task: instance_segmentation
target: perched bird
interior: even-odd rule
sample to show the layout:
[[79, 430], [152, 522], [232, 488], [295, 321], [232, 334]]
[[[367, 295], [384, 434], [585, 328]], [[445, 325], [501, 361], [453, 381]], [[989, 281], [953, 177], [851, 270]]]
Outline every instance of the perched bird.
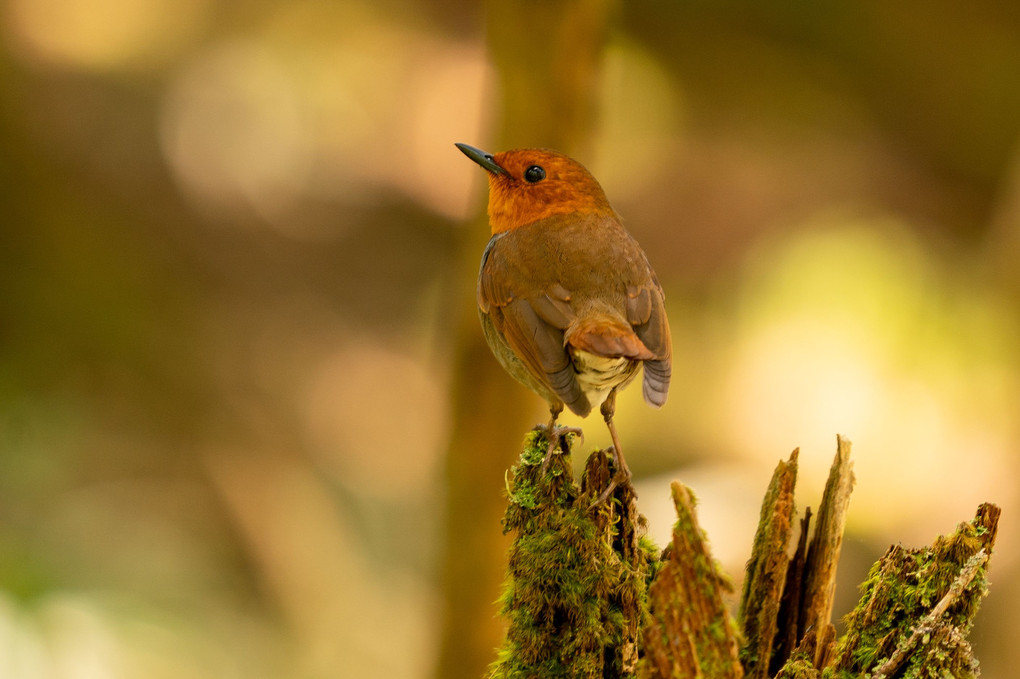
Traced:
[[613, 441], [618, 473], [599, 500], [606, 499], [618, 483], [630, 478], [613, 422], [616, 392], [632, 381], [644, 367], [643, 393], [646, 403], [659, 408], [666, 400], [671, 372], [671, 343], [662, 289], [641, 247], [625, 229], [596, 179], [578, 162], [558, 152], [542, 149], [521, 149], [492, 154], [459, 142], [456, 147], [488, 172], [489, 190], [488, 214], [492, 235], [482, 256], [477, 286], [477, 304], [485, 337], [496, 358], [511, 375], [548, 401], [551, 417], [548, 429], [553, 449], [560, 432], [554, 426], [565, 405], [581, 417], [599, 406]]

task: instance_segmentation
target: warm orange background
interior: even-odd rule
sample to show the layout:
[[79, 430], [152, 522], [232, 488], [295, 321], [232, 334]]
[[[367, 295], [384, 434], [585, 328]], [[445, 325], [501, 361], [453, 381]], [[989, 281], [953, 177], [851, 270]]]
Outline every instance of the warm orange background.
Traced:
[[[2, 0], [0, 21], [0, 676], [21, 678], [432, 677], [445, 606], [437, 575], [443, 550], [444, 454], [451, 437], [452, 329], [475, 282], [458, 265], [458, 242], [484, 248], [483, 173], [452, 146], [457, 140], [490, 149], [502, 106], [479, 3], [448, 1]], [[924, 545], [990, 500], [1005, 508], [990, 592], [972, 639], [987, 678], [1011, 677], [1020, 661], [1013, 613], [1020, 604], [1020, 469], [1020, 8], [1012, 2], [753, 3], [621, 3], [615, 10], [598, 85], [596, 133], [584, 157], [660, 274], [673, 327], [675, 366], [669, 404], [652, 412], [633, 388], [620, 399], [617, 422], [653, 534], [662, 543], [670, 527], [668, 480], [680, 478], [698, 493], [703, 523], [724, 566], [739, 580], [765, 485], [777, 460], [801, 446], [800, 505], [817, 505], [838, 432], [853, 440], [857, 479], [841, 573], [840, 615], [850, 607], [868, 566], [891, 542]], [[601, 422], [588, 420], [586, 450], [608, 442]], [[536, 396], [533, 422], [546, 417]], [[479, 569], [499, 560], [477, 554]]]

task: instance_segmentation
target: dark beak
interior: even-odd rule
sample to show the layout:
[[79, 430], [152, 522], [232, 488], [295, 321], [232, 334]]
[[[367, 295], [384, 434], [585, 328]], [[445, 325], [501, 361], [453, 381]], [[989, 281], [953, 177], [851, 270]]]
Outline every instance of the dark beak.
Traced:
[[470, 159], [488, 171], [494, 174], [507, 174], [504, 169], [494, 162], [493, 155], [475, 147], [461, 143], [454, 144]]

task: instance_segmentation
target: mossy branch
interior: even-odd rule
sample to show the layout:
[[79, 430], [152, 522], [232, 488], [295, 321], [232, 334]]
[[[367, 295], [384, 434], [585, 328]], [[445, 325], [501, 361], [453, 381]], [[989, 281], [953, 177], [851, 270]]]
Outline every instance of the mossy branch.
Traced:
[[837, 567], [853, 480], [849, 440], [837, 437], [837, 452], [810, 537], [811, 511], [805, 510], [794, 555], [789, 556], [796, 517], [794, 499], [799, 451], [778, 465], [764, 499], [735, 622], [724, 603], [733, 586], [712, 557], [705, 536], [698, 523], [693, 492], [676, 482], [670, 487], [678, 517], [671, 542], [661, 554], [643, 535], [646, 521], [637, 511], [632, 487], [622, 483], [608, 502], [590, 507], [612, 478], [611, 456], [600, 450], [590, 456], [579, 485], [573, 481], [569, 459], [571, 435], [562, 436], [553, 455], [546, 460], [550, 444], [543, 429], [529, 433], [521, 456], [508, 481], [509, 502], [503, 529], [514, 535], [501, 611], [509, 622], [506, 639], [490, 675], [497, 678], [567, 677], [664, 679], [668, 677], [826, 679], [954, 676], [977, 677], [977, 664], [965, 639], [987, 588], [985, 573], [997, 530], [999, 509], [990, 503], [979, 507], [976, 518], [924, 549], [908, 550], [895, 545], [876, 563], [862, 589], [861, 603], [846, 617], [847, 632], [837, 641], [831, 619]]
[[988, 560], [989, 554], [982, 548], [968, 560], [949, 590], [915, 628], [907, 639], [898, 645], [892, 656], [876, 669], [872, 679], [887, 679], [906, 662], [910, 654], [924, 639], [938, 632], [944, 616], [952, 605], [964, 596], [967, 589], [981, 571]]
[[862, 585], [862, 597], [858, 605], [846, 618], [847, 632], [836, 646], [829, 677], [857, 677], [867, 672], [876, 676], [879, 672], [889, 674], [898, 667], [904, 677], [950, 676], [961, 679], [978, 676], [977, 662], [966, 639], [982, 598], [987, 592], [986, 566], [996, 538], [1000, 509], [994, 505], [981, 504], [973, 521], [961, 523], [953, 534], [940, 537], [929, 547], [914, 550], [894, 545], [871, 569], [868, 580]]

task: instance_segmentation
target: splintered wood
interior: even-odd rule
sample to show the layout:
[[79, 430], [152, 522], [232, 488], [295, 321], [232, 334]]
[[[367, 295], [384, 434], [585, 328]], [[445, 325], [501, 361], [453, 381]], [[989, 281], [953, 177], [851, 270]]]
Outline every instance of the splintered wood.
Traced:
[[835, 635], [831, 620], [837, 568], [849, 501], [854, 481], [848, 440], [838, 435], [836, 453], [818, 512], [814, 534], [809, 541], [810, 509], [805, 512], [798, 547], [791, 560], [788, 551], [796, 509], [793, 500], [799, 450], [794, 450], [789, 460], [778, 465], [763, 502], [760, 521], [744, 585], [739, 617], [745, 641], [740, 657], [749, 677], [760, 679], [773, 676], [795, 650], [801, 651], [817, 667], [823, 666]]
[[773, 645], [777, 634], [790, 560], [787, 554], [795, 514], [794, 495], [799, 450], [794, 450], [788, 461], [780, 462], [775, 471], [762, 505], [759, 525], [747, 570], [741, 599], [740, 616], [745, 643], [741, 658], [749, 678], [768, 678]]
[[966, 637], [987, 588], [986, 568], [994, 545], [1000, 511], [994, 504], [981, 504], [974, 519], [960, 524], [952, 535], [938, 537], [931, 546], [915, 549], [894, 545], [871, 569], [857, 607], [845, 617], [846, 632], [837, 640], [832, 618], [837, 569], [854, 481], [849, 441], [841, 436], [817, 513], [806, 508], [799, 519], [794, 500], [799, 450], [778, 464], [764, 497], [735, 621], [727, 608], [733, 585], [714, 560], [697, 518], [693, 493], [678, 482], [670, 486], [677, 517], [670, 544], [658, 558], [655, 546], [640, 536], [644, 527], [629, 484], [621, 484], [608, 504], [590, 504], [612, 476], [605, 451], [590, 456], [580, 488], [572, 482], [566, 447], [548, 471], [542, 463], [547, 443], [536, 440], [515, 469], [506, 526], [519, 533], [511, 558], [504, 612], [511, 622], [506, 645], [491, 677], [570, 676], [609, 679], [744, 679], [838, 679], [951, 676], [955, 679], [975, 679], [978, 666]]
[[795, 449], [789, 459], [778, 464], [763, 501], [758, 526], [742, 592], [738, 624], [742, 646], [734, 642], [733, 624], [722, 602], [729, 581], [715, 567], [697, 523], [688, 489], [674, 483], [673, 494], [679, 517], [671, 546], [667, 551], [667, 562], [650, 589], [652, 621], [646, 632], [644, 675], [648, 677], [694, 676], [766, 678], [775, 676], [794, 653], [808, 667], [823, 667], [830, 655], [836, 632], [831, 622], [836, 573], [854, 478], [850, 458], [850, 442], [841, 436], [837, 438], [837, 451], [819, 508], [814, 534], [808, 538], [812, 512], [806, 509], [796, 552], [789, 554], [797, 514], [794, 500], [799, 451]]
[[673, 533], [672, 542], [663, 555], [664, 562], [649, 591], [649, 610], [651, 618], [645, 630], [645, 655], [639, 668], [638, 677], [707, 677], [725, 679], [738, 679], [744, 676], [739, 660], [737, 634], [724, 602], [723, 594], [732, 591], [732, 585], [712, 558], [703, 532], [698, 523], [694, 508], [695, 502], [689, 489], [675, 481], [671, 486], [673, 500], [678, 517]]
[[846, 517], [854, 481], [850, 456], [851, 442], [841, 436], [837, 436], [837, 454], [832, 464], [817, 516], [815, 532], [809, 543], [804, 570], [801, 604], [797, 624], [799, 630], [815, 629], [818, 640], [814, 654], [814, 663], [817, 668], [824, 666], [830, 646], [835, 637], [835, 630], [831, 623], [831, 619], [836, 583], [836, 574], [846, 522]]

